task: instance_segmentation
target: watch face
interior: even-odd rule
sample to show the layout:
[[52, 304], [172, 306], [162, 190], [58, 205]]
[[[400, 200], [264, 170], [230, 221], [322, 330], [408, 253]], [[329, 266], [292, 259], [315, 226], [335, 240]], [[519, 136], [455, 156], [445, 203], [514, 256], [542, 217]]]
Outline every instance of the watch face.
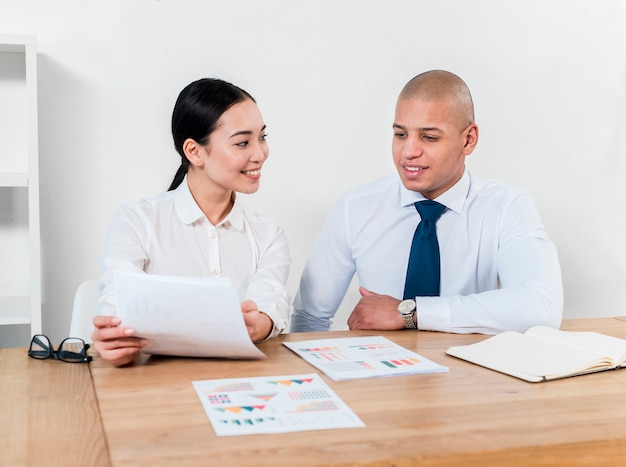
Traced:
[[398, 306], [398, 311], [403, 315], [411, 314], [415, 308], [416, 305], [414, 300], [405, 300], [401, 302]]

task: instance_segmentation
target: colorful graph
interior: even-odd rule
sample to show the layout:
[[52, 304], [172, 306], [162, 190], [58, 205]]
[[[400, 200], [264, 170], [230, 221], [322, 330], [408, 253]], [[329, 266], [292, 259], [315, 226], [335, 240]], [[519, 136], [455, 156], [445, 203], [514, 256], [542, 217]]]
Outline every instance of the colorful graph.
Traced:
[[319, 401], [306, 404], [297, 407], [294, 412], [298, 413], [307, 412], [315, 412], [326, 411], [337, 410], [338, 408], [335, 403], [331, 400], [325, 400], [323, 401]]
[[301, 348], [298, 350], [305, 352], [318, 352], [331, 351], [338, 350], [340, 349], [336, 346], [322, 346], [324, 347], [319, 347]]
[[222, 385], [217, 387], [212, 390], [214, 392], [241, 391], [248, 391], [253, 390], [253, 385], [248, 382], [237, 382], [237, 383]]
[[230, 412], [238, 414], [239, 413], [245, 411], [251, 412], [257, 410], [262, 410], [267, 406], [263, 405], [259, 405], [257, 406], [234, 406], [222, 408], [215, 408], [215, 410], [222, 412]]
[[346, 361], [350, 360], [346, 355], [340, 352], [322, 352], [318, 353], [314, 353], [310, 354], [312, 358], [314, 358], [325, 362]]
[[301, 385], [307, 383], [311, 383], [313, 380], [313, 378], [309, 378], [305, 379], [299, 379], [281, 380], [269, 381], [270, 384], [281, 385], [289, 386], [293, 384], [297, 384]]
[[230, 424], [240, 426], [250, 426], [254, 425], [271, 423], [276, 422], [276, 417], [266, 417], [264, 418], [245, 419], [223, 420], [219, 420], [219, 423], [226, 424]]
[[395, 359], [387, 361], [381, 361], [381, 363], [389, 367], [393, 368], [397, 368], [397, 367], [409, 365], [410, 366], [418, 364], [421, 361], [417, 358], [410, 358], [406, 359]]
[[274, 398], [277, 394], [278, 393], [273, 393], [269, 394], [251, 394], [250, 396], [255, 398], [260, 399], [267, 401], [268, 401]]
[[332, 397], [327, 391], [323, 390], [315, 390], [313, 391], [292, 391], [288, 392], [288, 395], [291, 400], [297, 400], [318, 399], [324, 398], [326, 399]]
[[230, 403], [230, 399], [228, 395], [229, 394], [209, 394], [208, 397], [210, 403], [213, 404], [221, 404]]
[[360, 350], [373, 350], [386, 349], [395, 348], [395, 346], [394, 345], [384, 344], [376, 344], [362, 343], [364, 344], [355, 345], [351, 345], [347, 347], [350, 348], [354, 348]]
[[371, 370], [375, 369], [371, 364], [365, 361], [344, 361], [346, 362], [341, 362], [323, 363], [318, 366], [323, 370], [327, 368], [337, 371], [348, 372], [352, 371]]

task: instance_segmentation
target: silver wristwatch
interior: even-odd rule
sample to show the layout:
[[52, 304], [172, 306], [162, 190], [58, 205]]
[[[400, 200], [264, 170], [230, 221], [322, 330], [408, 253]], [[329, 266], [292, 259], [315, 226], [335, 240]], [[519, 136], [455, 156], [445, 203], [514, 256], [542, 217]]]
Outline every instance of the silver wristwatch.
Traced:
[[397, 308], [404, 321], [406, 329], [417, 329], [417, 327], [414, 319], [416, 311], [416, 301], [409, 299], [400, 302]]

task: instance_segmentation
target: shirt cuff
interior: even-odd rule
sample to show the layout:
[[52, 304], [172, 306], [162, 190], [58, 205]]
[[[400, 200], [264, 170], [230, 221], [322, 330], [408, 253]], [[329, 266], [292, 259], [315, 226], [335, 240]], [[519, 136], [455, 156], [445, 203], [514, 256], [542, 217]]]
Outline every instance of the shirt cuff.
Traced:
[[259, 312], [264, 314], [268, 316], [272, 322], [272, 328], [269, 334], [263, 339], [256, 341], [258, 343], [266, 341], [272, 338], [277, 336], [283, 332], [287, 324], [281, 322], [283, 321], [278, 321], [278, 323], [284, 324], [281, 326], [277, 323], [277, 320], [273, 317], [271, 313], [269, 313], [259, 310]]
[[450, 308], [449, 297], [416, 297], [416, 311], [418, 327], [419, 330], [448, 332], [451, 328]]

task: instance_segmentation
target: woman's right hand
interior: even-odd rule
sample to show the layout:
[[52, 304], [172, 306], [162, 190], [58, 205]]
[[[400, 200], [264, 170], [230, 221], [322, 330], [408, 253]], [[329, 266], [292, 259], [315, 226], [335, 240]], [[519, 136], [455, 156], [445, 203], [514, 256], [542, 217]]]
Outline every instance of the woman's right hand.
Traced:
[[94, 317], [93, 322], [95, 329], [91, 335], [94, 347], [102, 358], [107, 361], [116, 366], [121, 366], [132, 362], [135, 356], [148, 342], [148, 340], [133, 336], [136, 331], [132, 328], [120, 326], [121, 322], [120, 317], [99, 315]]

